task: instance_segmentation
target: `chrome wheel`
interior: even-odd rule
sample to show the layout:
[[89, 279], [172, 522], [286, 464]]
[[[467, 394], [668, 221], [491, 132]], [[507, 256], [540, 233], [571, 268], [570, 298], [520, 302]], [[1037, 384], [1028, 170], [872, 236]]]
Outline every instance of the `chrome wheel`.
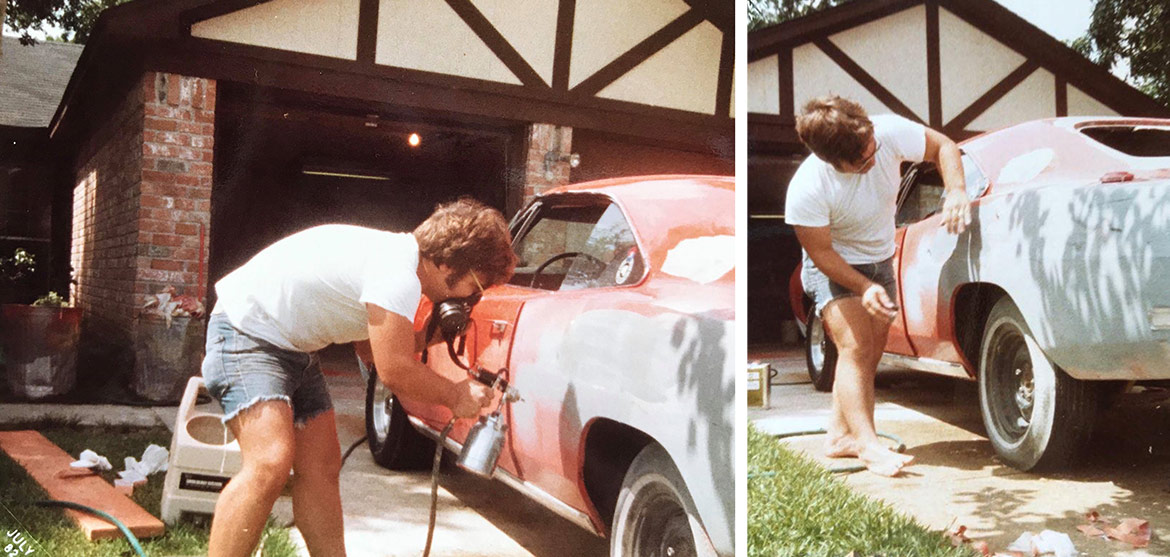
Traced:
[[837, 348], [825, 330], [823, 322], [811, 309], [807, 321], [807, 328], [805, 342], [806, 365], [810, 379], [815, 389], [822, 392], [831, 392], [834, 382], [837, 357]]
[[814, 320], [810, 325], [808, 334], [810, 335], [809, 342], [809, 363], [819, 369], [823, 369], [825, 360], [826, 338], [823, 325], [819, 318], [814, 318]]
[[401, 404], [391, 391], [382, 384], [375, 372], [371, 371], [367, 380], [365, 407], [365, 425], [368, 446], [375, 462], [384, 467], [396, 470], [409, 470], [425, 468], [433, 457], [434, 443], [415, 429]]
[[395, 402], [391, 392], [380, 382], [375, 382], [373, 397], [372, 413], [371, 417], [373, 421], [374, 430], [379, 440], [384, 440], [388, 435]]

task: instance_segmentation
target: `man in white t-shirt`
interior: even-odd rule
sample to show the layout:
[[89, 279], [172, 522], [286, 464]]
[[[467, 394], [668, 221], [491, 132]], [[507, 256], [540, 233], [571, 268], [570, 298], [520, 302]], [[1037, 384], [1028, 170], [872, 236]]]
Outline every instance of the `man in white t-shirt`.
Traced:
[[803, 249], [802, 282], [838, 351], [833, 388], [833, 406], [825, 448], [828, 457], [858, 457], [870, 471], [887, 476], [897, 475], [913, 458], [895, 453], [879, 441], [874, 424], [874, 376], [888, 336], [889, 326], [897, 313], [895, 277], [892, 266], [895, 243], [895, 216], [902, 161], [931, 161], [938, 166], [946, 188], [941, 221], [951, 233], [962, 233], [970, 222], [970, 205], [965, 190], [964, 174], [957, 145], [941, 133], [893, 114], [869, 118], [860, 104], [831, 95], [809, 101], [797, 121], [797, 134], [812, 153], [800, 166], [788, 186], [785, 213], [786, 222], [793, 226]]
[[218, 302], [209, 319], [206, 352], [202, 370], [208, 390], [224, 407], [224, 420], [240, 443], [243, 467], [221, 492], [212, 522], [209, 555], [246, 556], [254, 550], [271, 508], [294, 471], [291, 493], [297, 523], [312, 556], [345, 555], [339, 483], [341, 459], [332, 403], [314, 352], [332, 344], [356, 342], [365, 359], [374, 361], [379, 379], [396, 394], [413, 400], [448, 406], [456, 418], [473, 418], [492, 401], [490, 389], [474, 381], [453, 382], [429, 370], [413, 356], [427, 345], [412, 323], [422, 295], [433, 301], [468, 297], [509, 279], [516, 263], [506, 222], [498, 211], [468, 198], [442, 205], [411, 233], [394, 233], [346, 225], [319, 225], [277, 241], [216, 283]]

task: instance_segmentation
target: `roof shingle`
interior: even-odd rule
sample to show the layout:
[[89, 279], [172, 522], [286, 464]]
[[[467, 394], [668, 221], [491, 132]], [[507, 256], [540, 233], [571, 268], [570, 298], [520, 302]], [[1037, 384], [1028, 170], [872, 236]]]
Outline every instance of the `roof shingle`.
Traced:
[[0, 126], [31, 127], [47, 127], [55, 112], [83, 49], [84, 45], [56, 42], [39, 42], [34, 46], [22, 46], [17, 37], [3, 36], [0, 58]]

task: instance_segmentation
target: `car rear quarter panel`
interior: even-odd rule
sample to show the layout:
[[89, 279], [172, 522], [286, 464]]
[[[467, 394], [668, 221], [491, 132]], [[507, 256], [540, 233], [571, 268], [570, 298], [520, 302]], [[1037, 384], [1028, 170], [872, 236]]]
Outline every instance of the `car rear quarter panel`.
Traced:
[[1002, 287], [1019, 307], [1035, 337], [1048, 356], [1074, 377], [1084, 379], [1170, 379], [1170, 333], [1151, 328], [1150, 309], [1170, 306], [1170, 182], [1160, 181], [1111, 184], [1053, 184], [1039, 187], [1011, 189], [985, 197], [975, 207], [972, 231], [957, 237], [938, 230], [938, 216], [913, 225], [927, 230], [913, 247], [907, 242], [902, 278], [905, 289], [938, 275], [936, 324], [943, 339], [953, 337], [952, 325], [965, 318], [960, 315], [948, 318], [956, 290], [971, 282], [991, 283]]

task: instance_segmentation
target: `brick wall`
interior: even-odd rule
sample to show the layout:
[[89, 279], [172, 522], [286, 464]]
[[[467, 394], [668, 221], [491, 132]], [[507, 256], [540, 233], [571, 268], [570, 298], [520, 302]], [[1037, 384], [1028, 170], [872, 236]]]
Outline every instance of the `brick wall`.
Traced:
[[143, 117], [143, 98], [141, 88], [134, 88], [106, 122], [95, 130], [81, 151], [79, 168], [75, 172], [77, 184], [74, 190], [71, 259], [75, 281], [71, 299], [84, 310], [86, 331], [104, 340], [124, 342], [132, 332], [134, 313], [134, 263], [138, 239], [137, 222], [142, 153]]
[[557, 161], [546, 165], [546, 157], [548, 153], [568, 155], [572, 152], [572, 141], [573, 129], [569, 127], [536, 123], [528, 126], [527, 147], [525, 162], [524, 196], [525, 202], [538, 194], [555, 187], [569, 183], [570, 166], [567, 161]]
[[135, 294], [142, 297], [151, 295], [172, 284], [182, 294], [202, 296], [206, 278], [207, 242], [211, 197], [215, 98], [215, 81], [157, 73], [150, 73], [144, 78], [145, 114], [142, 149], [142, 172], [138, 226], [140, 234], [137, 253]]
[[215, 81], [149, 72], [131, 89], [119, 107], [90, 133], [79, 154], [75, 177], [71, 256], [76, 282], [72, 293], [74, 302], [84, 310], [83, 344], [106, 343], [124, 345], [133, 339], [137, 314], [148, 297], [167, 285], [174, 285], [180, 294], [202, 295], [198, 269], [207, 256], [206, 228], [209, 223], [215, 99]]

